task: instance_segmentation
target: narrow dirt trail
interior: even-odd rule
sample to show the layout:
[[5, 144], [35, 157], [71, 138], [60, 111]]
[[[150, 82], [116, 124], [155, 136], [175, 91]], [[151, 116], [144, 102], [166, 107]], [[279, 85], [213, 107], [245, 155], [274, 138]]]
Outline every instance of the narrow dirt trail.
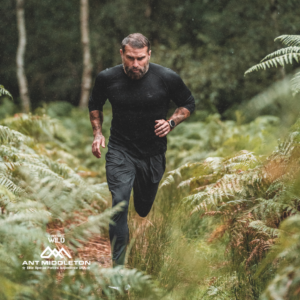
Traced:
[[111, 252], [110, 243], [109, 239], [103, 237], [97, 236], [95, 236], [91, 238], [83, 245], [83, 247], [78, 249], [79, 257], [83, 260], [94, 262], [98, 262], [101, 266], [102, 267], [108, 268], [112, 267], [111, 260]]
[[[98, 263], [100, 267], [108, 268], [112, 267], [111, 256], [111, 250], [109, 238], [105, 236], [101, 236], [99, 232], [98, 234], [94, 234], [85, 242], [78, 240], [82, 245], [81, 247], [77, 248], [78, 256], [81, 260], [94, 262]], [[77, 226], [87, 221], [87, 215], [83, 213], [76, 213], [76, 217], [73, 222], [69, 221], [64, 223], [58, 222], [53, 222], [48, 224], [47, 228], [47, 232], [51, 235], [55, 235], [59, 234], [64, 235], [65, 229], [72, 225], [76, 225]], [[58, 251], [63, 247], [65, 249], [70, 253], [72, 257], [75, 257], [75, 253], [68, 247], [68, 242], [66, 239], [66, 243], [55, 242], [55, 245]]]

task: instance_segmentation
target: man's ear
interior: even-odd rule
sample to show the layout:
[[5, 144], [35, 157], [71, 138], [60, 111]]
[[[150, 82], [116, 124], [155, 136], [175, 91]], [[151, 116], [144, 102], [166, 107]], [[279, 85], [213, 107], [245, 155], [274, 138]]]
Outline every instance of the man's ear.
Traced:
[[148, 55], [149, 53], [149, 60], [151, 57], [151, 51], [150, 49]]
[[121, 48], [120, 51], [120, 55], [123, 56], [123, 52]]

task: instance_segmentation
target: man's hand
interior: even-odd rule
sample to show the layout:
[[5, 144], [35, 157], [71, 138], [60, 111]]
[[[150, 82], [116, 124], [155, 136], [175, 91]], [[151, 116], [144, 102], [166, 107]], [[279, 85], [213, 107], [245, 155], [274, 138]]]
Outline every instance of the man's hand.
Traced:
[[101, 158], [101, 154], [100, 147], [101, 145], [104, 149], [105, 147], [105, 138], [102, 134], [103, 113], [103, 112], [98, 110], [94, 110], [90, 112], [90, 119], [92, 126], [93, 130], [94, 140], [92, 144], [92, 151], [93, 155], [97, 157], [97, 158]]
[[93, 155], [97, 157], [97, 158], [101, 158], [101, 154], [100, 147], [101, 145], [104, 149], [105, 147], [105, 137], [102, 135], [97, 135], [97, 137], [96, 135], [92, 144], [92, 151]]
[[154, 131], [157, 136], [162, 137], [166, 136], [171, 130], [170, 125], [167, 120], [162, 119], [160, 120], [155, 120], [156, 125], [154, 126], [155, 130], [156, 131]]

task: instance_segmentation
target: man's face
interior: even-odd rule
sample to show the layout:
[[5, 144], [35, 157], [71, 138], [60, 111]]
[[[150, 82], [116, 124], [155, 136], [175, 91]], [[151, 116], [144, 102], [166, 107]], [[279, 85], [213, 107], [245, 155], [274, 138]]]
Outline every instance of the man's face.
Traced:
[[148, 70], [149, 66], [149, 62], [151, 54], [151, 50], [148, 52], [146, 47], [140, 49], [136, 48], [132, 48], [130, 45], [125, 45], [125, 50], [124, 54], [121, 48], [120, 52], [124, 69], [125, 73], [132, 79], [137, 80], [143, 77], [144, 75]]

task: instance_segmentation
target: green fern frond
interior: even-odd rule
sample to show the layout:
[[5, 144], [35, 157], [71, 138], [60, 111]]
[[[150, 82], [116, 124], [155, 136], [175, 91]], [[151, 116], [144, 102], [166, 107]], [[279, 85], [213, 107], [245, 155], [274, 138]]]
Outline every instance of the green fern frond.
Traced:
[[159, 189], [160, 187], [160, 189], [164, 187], [169, 186], [175, 182], [174, 176], [172, 175], [168, 175], [170, 176], [167, 176], [165, 180], [161, 183]]
[[9, 189], [2, 185], [0, 185], [0, 198], [2, 203], [4, 202], [4, 198], [8, 200], [10, 202], [15, 202], [16, 197], [15, 194], [12, 193]]
[[65, 178], [65, 179], [70, 178], [74, 179], [76, 183], [77, 182], [79, 184], [83, 183], [82, 179], [81, 178], [78, 174], [74, 172], [72, 168], [70, 168], [67, 164], [63, 163], [60, 163], [56, 161], [54, 161], [49, 158], [45, 156], [40, 156], [40, 160], [54, 172], [59, 175]]
[[0, 141], [2, 144], [16, 142], [23, 143], [27, 143], [31, 141], [31, 138], [26, 136], [19, 132], [11, 129], [5, 126], [1, 126], [0, 124]]
[[253, 155], [253, 152], [250, 152], [243, 150], [239, 152], [241, 153], [237, 153], [235, 156], [225, 160], [224, 163], [229, 163], [227, 164], [243, 162], [247, 161], [256, 162], [257, 162], [257, 159], [255, 155]]
[[291, 80], [291, 88], [293, 92], [293, 96], [295, 96], [300, 90], [300, 72], [297, 72], [293, 77]]
[[278, 37], [273, 41], [280, 41], [284, 44], [288, 46], [300, 46], [300, 35], [282, 35]]
[[257, 219], [266, 222], [268, 225], [270, 220], [273, 223], [279, 221], [282, 214], [288, 207], [288, 205], [285, 205], [276, 201], [272, 199], [268, 199], [268, 200], [261, 198], [255, 200], [257, 204], [250, 208], [249, 210], [245, 211], [245, 215], [250, 213]]
[[39, 116], [28, 114], [22, 114], [15, 117], [7, 118], [1, 121], [1, 123], [28, 136], [30, 136], [41, 142], [47, 142], [54, 141], [63, 149], [67, 149], [67, 146], [60, 141], [63, 140], [67, 140], [67, 136], [66, 129], [64, 129], [59, 121], [55, 119], [51, 119], [48, 115]]
[[220, 206], [220, 209], [227, 209], [228, 206], [232, 206], [244, 204], [244, 203], [252, 201], [250, 202], [253, 203], [253, 201], [252, 200], [244, 199], [239, 199], [237, 200], [232, 200], [225, 203]]
[[83, 183], [81, 177], [73, 171], [70, 167], [65, 164], [54, 161], [44, 156], [40, 156], [36, 154], [28, 154], [15, 148], [2, 145], [0, 148], [0, 156], [5, 157], [6, 161], [6, 166], [12, 170], [19, 166], [27, 167], [29, 169], [37, 172], [46, 176], [48, 175], [52, 176], [57, 179], [69, 179], [67, 178], [73, 179], [73, 181], [79, 184]]
[[252, 67], [246, 71], [244, 75], [246, 75], [254, 71], [257, 71], [261, 69], [266, 70], [267, 68], [276, 67], [279, 65], [279, 66], [284, 67], [285, 64], [292, 64], [294, 59], [295, 59], [297, 63], [299, 61], [300, 53], [288, 53], [290, 54], [285, 54], [268, 60], [258, 64]]
[[224, 160], [224, 158], [220, 157], [209, 157], [205, 159], [203, 163], [205, 167], [210, 169], [214, 172], [219, 172], [221, 167]]
[[280, 238], [277, 246], [268, 255], [263, 263], [257, 271], [256, 277], [260, 276], [270, 265], [274, 265], [274, 261], [277, 261], [276, 275], [271, 277], [272, 279], [262, 296], [262, 300], [267, 300], [274, 299], [273, 294], [279, 299], [299, 299], [299, 270], [300, 264], [299, 255], [300, 217], [299, 215], [296, 216], [292, 216], [283, 221], [280, 229], [285, 233], [280, 235]]
[[296, 131], [292, 132], [291, 132], [284, 142], [278, 145], [278, 152], [277, 150], [274, 154], [285, 156], [288, 156], [292, 150], [293, 150], [295, 145], [299, 139], [300, 135], [300, 132]]
[[25, 192], [22, 188], [18, 187], [12, 180], [3, 174], [0, 173], [0, 186], [3, 186], [16, 195], [24, 194]]
[[21, 212], [9, 215], [4, 219], [0, 220], [0, 226], [7, 225], [5, 224], [10, 223], [29, 222], [39, 224], [43, 224], [47, 222], [49, 218], [49, 214], [48, 212], [44, 210], [45, 211], [40, 210], [42, 211], [34, 212]]
[[9, 91], [6, 90], [3, 85], [0, 85], [0, 97], [5, 96], [7, 96], [11, 98], [12, 100], [13, 98]]
[[254, 152], [249, 152], [244, 150], [234, 156], [228, 159], [225, 159], [224, 164], [224, 168], [227, 174], [228, 173], [243, 172], [249, 169], [253, 169], [255, 166], [259, 164], [259, 162], [257, 158], [253, 153]]
[[[5, 162], [4, 165], [6, 165], [7, 169], [11, 170], [12, 171], [20, 167], [26, 168], [27, 170], [31, 172], [35, 172], [39, 173], [44, 176], [51, 176], [57, 179], [58, 179], [62, 180], [63, 178], [48, 168], [48, 167], [35, 157], [30, 156], [26, 156], [27, 159], [20, 159], [16, 161]], [[15, 153], [13, 156], [14, 160], [18, 157]], [[6, 158], [8, 158], [7, 155]], [[25, 156], [21, 157], [24, 158], [24, 157]]]
[[183, 199], [184, 202], [186, 203], [190, 202], [190, 204], [193, 204], [191, 205], [201, 202], [204, 198], [208, 197], [207, 196], [206, 192], [201, 192], [191, 195], [188, 196]]
[[55, 178], [56, 179], [63, 180], [63, 178], [56, 173], [49, 169], [46, 165], [42, 166], [34, 164], [29, 164], [31, 163], [22, 162], [24, 163], [14, 163], [15, 166], [20, 166], [27, 169], [27, 170], [34, 171], [39, 173], [43, 176], [51, 176]]
[[192, 184], [191, 183], [195, 178], [196, 177], [191, 177], [193, 178], [190, 178], [186, 180], [181, 182], [177, 187], [180, 188], [184, 187], [188, 187]]
[[[299, 53], [300, 51], [300, 47], [299, 47], [293, 46], [295, 47], [289, 47], [280, 49], [270, 54], [269, 54], [260, 61], [263, 62], [265, 61], [279, 56], [286, 55], [294, 53]], [[297, 57], [295, 59], [298, 63], [298, 57]], [[290, 63], [292, 63], [291, 59], [289, 58]]]
[[[258, 191], [261, 192], [265, 189], [261, 171], [259, 168], [249, 169], [248, 171], [236, 173], [237, 172], [232, 172], [225, 166], [230, 166], [236, 162], [239, 164], [246, 164], [248, 159], [248, 161], [257, 163], [257, 158], [251, 153], [246, 153], [242, 152], [232, 158], [224, 160], [223, 168], [219, 169], [227, 172], [223, 173], [220, 179], [213, 183], [202, 187], [199, 181], [199, 178], [193, 178], [188, 181], [183, 181], [180, 186], [189, 184], [196, 182], [200, 184], [199, 190], [202, 191], [184, 198], [184, 201], [189, 202], [193, 205], [197, 204], [197, 205], [192, 212], [207, 210], [217, 210], [221, 204], [235, 198], [246, 198], [250, 196], [253, 197]], [[231, 164], [226, 164], [227, 161]]]
[[249, 227], [254, 229], [257, 230], [257, 231], [267, 235], [272, 238], [276, 238], [277, 237], [282, 233], [280, 229], [270, 227], [265, 224], [260, 220], [255, 220], [257, 221], [252, 221], [249, 225]]
[[41, 212], [43, 215], [47, 217], [47, 218], [51, 216], [51, 212], [47, 211], [45, 206], [41, 203], [28, 199], [23, 198], [21, 201], [11, 201], [11, 203], [8, 203], [7, 208], [7, 210], [11, 213], [18, 213], [22, 212], [24, 213], [28, 212], [37, 213]]
[[198, 193], [196, 197], [186, 198], [183, 200], [187, 200], [192, 199], [192, 203], [196, 201], [200, 201], [202, 197], [203, 198], [204, 198], [203, 202], [198, 205], [192, 210], [191, 214], [192, 214], [196, 212], [200, 212], [204, 211], [208, 209], [210, 210], [214, 209], [221, 203], [225, 200], [231, 199], [234, 197], [233, 194], [227, 193], [223, 191], [218, 191], [209, 194], [205, 193], [203, 193], [200, 198]]

